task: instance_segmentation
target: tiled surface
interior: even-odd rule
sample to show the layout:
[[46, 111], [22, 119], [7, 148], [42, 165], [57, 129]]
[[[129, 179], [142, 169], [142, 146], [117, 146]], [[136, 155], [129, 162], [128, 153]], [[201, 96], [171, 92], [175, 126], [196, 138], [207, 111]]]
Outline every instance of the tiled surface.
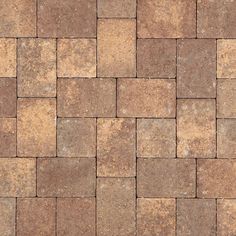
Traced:
[[236, 230], [236, 0], [0, 0], [0, 236], [217, 236], [236, 236]]

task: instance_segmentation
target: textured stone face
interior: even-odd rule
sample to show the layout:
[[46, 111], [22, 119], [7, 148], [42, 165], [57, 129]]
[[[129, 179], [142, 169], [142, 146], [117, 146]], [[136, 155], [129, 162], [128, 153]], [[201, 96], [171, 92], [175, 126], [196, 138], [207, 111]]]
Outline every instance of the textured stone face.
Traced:
[[98, 178], [97, 181], [97, 234], [103, 236], [117, 235], [122, 236], [135, 236], [135, 180], [132, 178]]
[[18, 73], [17, 77], [18, 83], [18, 96], [23, 97], [56, 97], [56, 41], [52, 39], [32, 39], [19, 39], [18, 44]]
[[174, 158], [176, 155], [176, 119], [138, 119], [137, 126], [137, 153], [138, 157], [147, 157]]
[[176, 206], [175, 205], [175, 199], [166, 199], [158, 198], [160, 199], [139, 198], [137, 201], [137, 231], [138, 235], [165, 235], [174, 236], [175, 234], [176, 215], [175, 210]]
[[57, 202], [57, 225], [58, 229], [57, 234], [58, 236], [62, 236], [66, 235], [75, 236], [81, 235], [86, 236], [95, 236], [95, 198], [59, 198]]
[[117, 97], [117, 111], [119, 117], [175, 117], [176, 93], [175, 95], [176, 87], [175, 80], [169, 80], [157, 79], [153, 80], [145, 79], [119, 79], [118, 81], [117, 88], [118, 92]]
[[138, 197], [188, 197], [195, 197], [195, 191], [196, 179], [195, 181], [196, 173], [195, 160], [162, 159], [147, 159], [139, 158], [137, 162], [137, 191]]
[[136, 21], [131, 19], [103, 19], [98, 21], [98, 33], [97, 40], [98, 48], [97, 46], [98, 54], [98, 77], [135, 77], [136, 75]]
[[39, 235], [50, 236], [55, 235], [55, 218], [56, 204], [56, 200], [51, 198], [19, 198], [17, 201], [17, 236], [26, 236]]
[[215, 105], [215, 100], [205, 99], [180, 99], [177, 103], [177, 156], [181, 158], [212, 158], [216, 156], [215, 152], [216, 144], [216, 134]]

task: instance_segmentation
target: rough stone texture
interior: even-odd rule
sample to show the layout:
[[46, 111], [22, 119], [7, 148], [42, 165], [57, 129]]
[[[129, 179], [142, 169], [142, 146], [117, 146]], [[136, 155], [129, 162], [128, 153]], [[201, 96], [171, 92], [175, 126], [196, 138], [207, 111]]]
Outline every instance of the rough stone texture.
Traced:
[[176, 155], [176, 119], [138, 119], [137, 126], [137, 153], [138, 157], [147, 157], [174, 158]]
[[236, 5], [234, 0], [197, 0], [197, 36], [201, 38], [236, 38]]
[[16, 155], [16, 119], [14, 118], [0, 118], [0, 157], [15, 157]]
[[141, 38], [191, 38], [196, 36], [196, 0], [171, 0], [167, 1], [163, 0], [158, 1], [154, 0], [138, 0], [137, 18], [138, 20], [138, 37]]
[[95, 236], [95, 198], [59, 198], [57, 202], [57, 236], [66, 236], [64, 235], [76, 236], [80, 235], [87, 236]]
[[215, 100], [205, 99], [181, 99], [177, 101], [177, 156], [181, 158], [214, 158], [216, 155], [216, 137]]
[[197, 166], [198, 174], [197, 172], [198, 180], [197, 178], [198, 188], [198, 192], [197, 196], [203, 198], [234, 198], [236, 195], [236, 160], [216, 159], [208, 159], [204, 160], [197, 160], [198, 168]]
[[162, 235], [175, 236], [176, 213], [175, 212], [176, 207], [175, 204], [175, 199], [158, 199], [138, 198], [137, 203], [137, 234], [141, 236], [142, 234], [143, 236], [150, 235]]
[[119, 117], [175, 117], [176, 103], [176, 95], [175, 93], [176, 89], [176, 85], [175, 80], [171, 80], [155, 79], [151, 80], [147, 79], [118, 79], [117, 90], [118, 90], [117, 99], [117, 111]]
[[[0, 77], [16, 77], [16, 39], [6, 38], [0, 38]], [[1, 0], [0, 7], [0, 12], [1, 10], [1, 5], [2, 1]], [[1, 22], [1, 18], [0, 16], [0, 20]], [[0, 26], [1, 28], [1, 24], [0, 22]]]
[[96, 157], [96, 120], [91, 118], [85, 118], [87, 119], [79, 118], [73, 118], [65, 119], [59, 118], [57, 126], [57, 155], [60, 157]]
[[136, 77], [136, 21], [132, 19], [102, 19], [98, 21], [97, 51], [98, 49], [98, 77]]
[[14, 236], [15, 234], [15, 216], [16, 204], [16, 200], [13, 198], [1, 198], [0, 201], [0, 213], [1, 211], [0, 218], [0, 235], [5, 236]]
[[110, 117], [115, 116], [116, 110], [116, 79], [97, 79], [58, 79], [58, 95], [57, 99], [58, 109], [58, 116], [63, 117]]
[[135, 179], [131, 178], [98, 178], [97, 181], [97, 234], [100, 236], [108, 236], [112, 235], [117, 236], [135, 236], [136, 229], [135, 228], [135, 207], [136, 203], [135, 194]]
[[17, 236], [30, 236], [34, 235], [53, 236], [55, 235], [55, 220], [56, 204], [56, 200], [51, 198], [19, 198], [17, 201]]
[[57, 49], [58, 56], [58, 76], [61, 77], [96, 77], [96, 39], [58, 39], [58, 51]]
[[38, 0], [38, 33], [39, 37], [78, 37], [82, 38], [89, 37], [96, 37], [96, 0], [72, 0], [68, 1], [60, 0]]
[[19, 39], [18, 44], [18, 72], [17, 76], [18, 84], [18, 97], [56, 97], [56, 41], [52, 39], [35, 39], [31, 38], [29, 39]]
[[35, 37], [36, 35], [36, 0], [1, 0], [0, 3], [0, 37]]
[[45, 197], [78, 197], [95, 196], [95, 183], [96, 179], [95, 160], [93, 157], [88, 159], [84, 158], [59, 158], [51, 159], [39, 158], [37, 165], [37, 190], [38, 196]]
[[177, 47], [178, 54], [177, 61], [177, 96], [181, 98], [216, 98], [216, 40], [210, 39], [182, 39], [178, 40]]
[[236, 158], [236, 120], [234, 119], [218, 119], [217, 122], [217, 157], [220, 158]]
[[21, 157], [52, 157], [56, 155], [56, 100], [47, 98], [44, 99], [40, 98], [24, 98], [18, 99], [17, 116], [17, 144], [18, 146], [17, 151], [17, 155]]
[[36, 162], [34, 159], [30, 158], [1, 158], [0, 161], [0, 197], [28, 197], [32, 196], [32, 197], [36, 195]]
[[127, 118], [115, 118], [113, 119], [98, 119], [97, 124], [97, 172], [98, 176], [123, 177], [135, 176], [136, 169], [135, 144], [135, 119]]
[[175, 78], [176, 74], [176, 40], [172, 39], [139, 39], [137, 42], [137, 77], [144, 77]]
[[214, 236], [216, 235], [216, 199], [178, 199], [177, 202], [177, 236], [197, 236], [201, 235]]
[[236, 78], [236, 40], [228, 39], [230, 40], [225, 39], [223, 40], [218, 40], [217, 43], [217, 77], [220, 78]]
[[195, 197], [196, 173], [196, 169], [195, 160], [171, 159], [147, 159], [139, 158], [137, 162], [137, 193], [138, 197]]

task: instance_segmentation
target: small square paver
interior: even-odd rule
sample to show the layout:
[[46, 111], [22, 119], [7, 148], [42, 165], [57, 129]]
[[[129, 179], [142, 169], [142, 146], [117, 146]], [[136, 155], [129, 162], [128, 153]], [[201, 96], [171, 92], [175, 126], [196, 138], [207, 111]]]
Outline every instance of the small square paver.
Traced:
[[57, 51], [58, 59], [58, 76], [61, 77], [96, 77], [96, 39], [58, 39], [58, 47]]
[[18, 72], [17, 76], [18, 86], [18, 97], [56, 97], [56, 40], [52, 39], [40, 39], [28, 38], [26, 39], [19, 39], [18, 44]]
[[137, 126], [137, 153], [138, 157], [151, 157], [170, 158], [174, 158], [176, 155], [176, 119], [138, 119]]
[[137, 234], [141, 236], [142, 235], [162, 235], [175, 236], [176, 218], [176, 206], [175, 199], [167, 199], [157, 198], [159, 199], [151, 198], [138, 198], [137, 201]]
[[151, 78], [149, 77], [160, 78], [175, 78], [176, 74], [176, 40], [172, 39], [139, 39], [137, 42], [137, 77], [146, 77]]

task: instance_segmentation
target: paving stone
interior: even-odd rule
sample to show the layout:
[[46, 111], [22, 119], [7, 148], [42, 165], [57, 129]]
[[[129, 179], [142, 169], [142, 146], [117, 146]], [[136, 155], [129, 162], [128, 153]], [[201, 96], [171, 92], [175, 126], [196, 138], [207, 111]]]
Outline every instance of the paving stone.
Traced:
[[56, 204], [56, 200], [51, 198], [19, 198], [17, 201], [17, 236], [30, 236], [34, 235], [53, 236], [55, 235], [55, 222]]
[[95, 160], [93, 157], [88, 159], [84, 158], [55, 158], [51, 159], [45, 158], [40, 158], [37, 163], [38, 164], [37, 173], [37, 190], [38, 196], [45, 197], [80, 197], [95, 196], [95, 183], [96, 179]]
[[176, 208], [175, 203], [175, 199], [161, 199], [163, 198], [158, 199], [152, 198], [154, 199], [144, 198], [138, 198], [137, 203], [137, 231], [138, 235], [163, 235], [174, 236], [175, 234], [176, 215], [175, 210]]
[[31, 158], [1, 158], [0, 161], [0, 196], [3, 197], [28, 197], [32, 196], [32, 197], [36, 195], [36, 163], [35, 159]]
[[17, 152], [18, 156], [23, 157], [54, 157], [56, 154], [56, 99], [50, 98], [42, 99], [44, 98], [24, 98], [18, 99], [17, 122]]
[[176, 155], [176, 119], [138, 119], [137, 124], [137, 153], [138, 157], [147, 157], [174, 158]]
[[58, 116], [63, 117], [114, 117], [116, 112], [116, 79], [97, 79], [58, 79], [58, 95], [57, 99], [58, 109]]
[[178, 52], [177, 65], [177, 96], [184, 98], [216, 98], [216, 40], [210, 39], [183, 39], [178, 40], [177, 47]]
[[176, 89], [176, 85], [175, 80], [155, 79], [152, 80], [148, 79], [118, 79], [117, 90], [118, 90], [117, 99], [117, 110], [119, 118], [120, 117], [175, 117], [176, 101], [176, 95], [175, 93]]
[[138, 77], [144, 77], [175, 78], [176, 76], [176, 40], [172, 39], [139, 39], [137, 42], [137, 73]]
[[72, 0], [68, 1], [60, 0], [38, 0], [38, 35], [41, 37], [78, 37], [82, 38], [91, 37], [96, 37], [96, 0]]
[[195, 160], [173, 159], [147, 159], [139, 158], [137, 162], [137, 191], [138, 197], [175, 197], [183, 197], [187, 198], [195, 196], [196, 174], [196, 169]]
[[98, 77], [136, 77], [136, 21], [133, 19], [102, 19], [98, 21], [97, 49], [98, 51]]
[[91, 118], [85, 118], [87, 119], [79, 118], [73, 118], [65, 119], [59, 118], [57, 128], [57, 155], [60, 157], [96, 157], [96, 120]]
[[216, 203], [215, 199], [177, 199], [177, 235], [180, 236], [188, 236], [186, 235], [197, 236], [201, 235], [216, 236]]
[[18, 86], [18, 97], [56, 97], [56, 41], [52, 39], [37, 39], [31, 38], [29, 39], [19, 39], [18, 44], [18, 72], [17, 76]]
[[177, 156], [181, 158], [214, 158], [216, 155], [216, 133], [215, 104], [215, 100], [207, 99], [181, 99], [177, 101]]
[[196, 0], [171, 0], [167, 1], [145, 0], [138, 0], [137, 18], [138, 20], [138, 37], [141, 38], [191, 38], [196, 36]]
[[58, 76], [61, 77], [96, 77], [96, 39], [58, 39], [58, 47], [57, 51], [58, 57]]
[[127, 118], [110, 118], [98, 119], [97, 124], [97, 172], [98, 176], [113, 177], [131, 177], [136, 175], [136, 171], [135, 140], [135, 119]]
[[101, 236], [119, 235], [120, 236], [134, 236], [136, 231], [135, 226], [135, 207], [136, 203], [135, 194], [135, 178], [98, 178], [97, 181], [97, 234]]
[[95, 198], [59, 198], [57, 201], [57, 235], [60, 236], [68, 235], [73, 236], [83, 235], [84, 236], [95, 236]]

